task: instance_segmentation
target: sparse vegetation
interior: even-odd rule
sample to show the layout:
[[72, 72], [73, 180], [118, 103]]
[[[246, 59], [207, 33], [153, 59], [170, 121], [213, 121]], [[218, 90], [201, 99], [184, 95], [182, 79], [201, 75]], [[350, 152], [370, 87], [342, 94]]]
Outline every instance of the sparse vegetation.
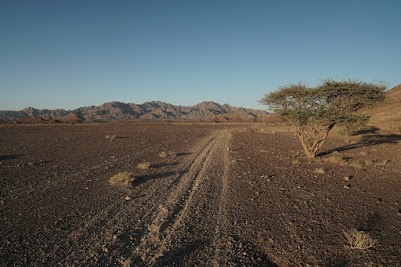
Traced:
[[347, 161], [345, 157], [338, 152], [335, 152], [327, 158], [326, 161], [332, 163], [343, 164], [347, 163]]
[[130, 183], [134, 181], [133, 176], [132, 178], [133, 173], [125, 171], [124, 172], [120, 172], [117, 174], [113, 176], [109, 179], [109, 183], [113, 185], [127, 185]]
[[105, 138], [107, 139], [111, 139], [112, 140], [116, 138], [118, 136], [114, 134], [112, 135], [106, 135]]
[[147, 170], [151, 167], [151, 163], [149, 162], [141, 162], [143, 163], [139, 163], [137, 166], [137, 168], [143, 170]]
[[276, 91], [266, 95], [262, 98], [260, 102], [268, 106], [274, 111], [282, 116], [285, 121], [296, 127], [296, 132], [305, 153], [308, 158], [314, 158], [322, 147], [326, 141], [329, 133], [335, 125], [344, 125], [350, 130], [354, 124], [358, 128], [367, 123], [369, 116], [354, 113], [362, 107], [370, 106], [384, 99], [385, 85], [372, 84], [356, 81], [340, 81], [326, 80], [322, 84], [312, 88], [300, 83], [287, 86], [281, 87]]
[[353, 249], [365, 250], [370, 248], [374, 246], [377, 242], [377, 241], [371, 238], [369, 234], [362, 231], [359, 231], [355, 229], [351, 229], [353, 230], [343, 231], [344, 236], [346, 239], [350, 248]]
[[163, 151], [162, 150], [159, 154], [159, 157], [164, 158], [168, 156], [167, 152]]
[[353, 160], [349, 162], [349, 166], [360, 169], [364, 167], [363, 166], [359, 161]]
[[173, 151], [162, 151], [159, 153], [159, 157], [164, 158], [169, 157], [173, 157], [177, 154]]

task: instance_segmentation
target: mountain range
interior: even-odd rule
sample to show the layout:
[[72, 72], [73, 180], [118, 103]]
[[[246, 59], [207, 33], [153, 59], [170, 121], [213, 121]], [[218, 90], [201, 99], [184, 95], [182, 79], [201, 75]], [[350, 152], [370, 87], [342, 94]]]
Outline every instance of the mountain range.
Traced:
[[269, 117], [269, 113], [265, 111], [254, 109], [249, 109], [238, 107], [234, 107], [227, 104], [221, 105], [211, 101], [205, 101], [193, 106], [176, 106], [171, 104], [158, 101], [147, 102], [142, 104], [115, 102], [106, 102], [99, 106], [95, 106], [81, 107], [74, 110], [54, 109], [37, 109], [29, 107], [19, 111], [0, 111], [0, 120], [4, 121], [37, 122], [55, 121], [62, 122], [104, 121], [123, 120], [134, 120], [132, 119], [147, 120], [159, 119], [172, 120], [205, 121], [264, 121]]

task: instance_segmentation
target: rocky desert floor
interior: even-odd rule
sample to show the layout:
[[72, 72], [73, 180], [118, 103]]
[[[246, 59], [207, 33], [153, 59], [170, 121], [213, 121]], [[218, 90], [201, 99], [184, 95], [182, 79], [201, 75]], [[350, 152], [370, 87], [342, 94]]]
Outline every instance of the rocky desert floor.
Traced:
[[[158, 124], [0, 125], [0, 266], [323, 266], [401, 266], [401, 134], [373, 132], [351, 137], [331, 135], [319, 158], [309, 159], [304, 157], [297, 139], [286, 127], [266, 124]], [[373, 238], [373, 247], [360, 249], [352, 248], [344, 233], [353, 230]], [[130, 173], [131, 180], [124, 184], [110, 184], [108, 179], [122, 172]], [[151, 167], [139, 169], [137, 164], [149, 162]]]

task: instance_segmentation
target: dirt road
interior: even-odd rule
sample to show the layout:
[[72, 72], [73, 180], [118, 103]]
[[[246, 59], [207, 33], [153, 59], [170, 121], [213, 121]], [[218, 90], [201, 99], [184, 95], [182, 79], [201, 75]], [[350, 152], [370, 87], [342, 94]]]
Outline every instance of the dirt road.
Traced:
[[[90, 262], [102, 265], [111, 264], [158, 266], [162, 265], [197, 266], [227, 265], [226, 223], [227, 181], [227, 170], [230, 164], [228, 152], [231, 130], [218, 130], [207, 136], [192, 148], [178, 165], [175, 165], [173, 170], [152, 175], [168, 177], [168, 181], [162, 185], [157, 184], [147, 187], [135, 187], [129, 194], [130, 200], [121, 200], [110, 206], [95, 217], [83, 227], [69, 234], [66, 243], [72, 243], [76, 240], [85, 240], [81, 246], [70, 246], [68, 256], [60, 262], [67, 264], [76, 264], [87, 255], [93, 255], [97, 262]], [[49, 256], [57, 253], [53, 250]]]

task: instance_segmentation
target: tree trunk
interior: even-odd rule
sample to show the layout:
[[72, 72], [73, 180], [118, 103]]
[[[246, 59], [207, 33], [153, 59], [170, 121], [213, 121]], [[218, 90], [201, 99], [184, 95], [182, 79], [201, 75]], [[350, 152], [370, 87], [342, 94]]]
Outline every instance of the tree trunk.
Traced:
[[328, 137], [329, 131], [334, 127], [334, 123], [322, 128], [314, 129], [313, 131], [309, 131], [303, 127], [297, 127], [296, 133], [298, 137], [299, 138], [305, 154], [308, 158], [315, 158], [317, 154], [318, 151], [322, 148], [326, 141]]

